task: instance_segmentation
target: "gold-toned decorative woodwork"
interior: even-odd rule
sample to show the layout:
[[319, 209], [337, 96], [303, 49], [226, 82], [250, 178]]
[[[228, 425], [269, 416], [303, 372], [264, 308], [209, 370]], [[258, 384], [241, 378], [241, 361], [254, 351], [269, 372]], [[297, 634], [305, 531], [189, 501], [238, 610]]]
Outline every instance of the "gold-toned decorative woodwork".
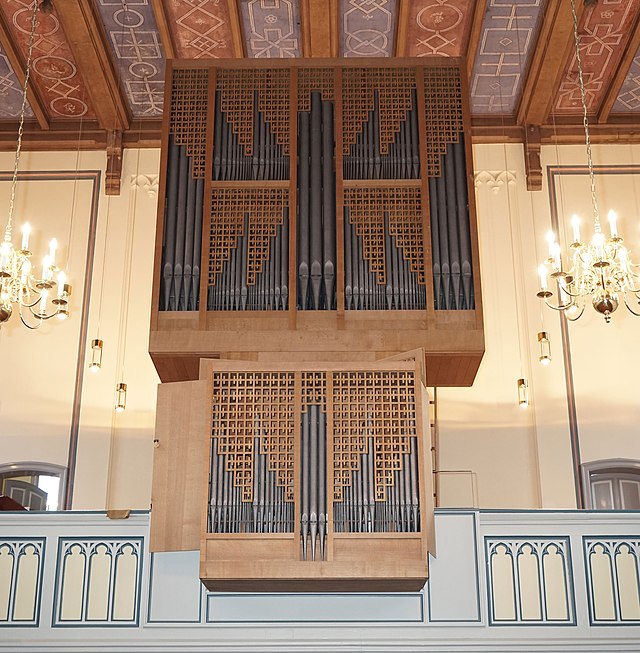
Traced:
[[441, 176], [441, 160], [447, 149], [447, 144], [459, 142], [459, 134], [464, 133], [464, 103], [462, 89], [462, 69], [450, 66], [443, 67], [432, 66], [424, 68], [424, 93], [426, 128], [426, 148], [427, 174], [431, 177]]
[[389, 145], [393, 140], [412, 105], [412, 90], [416, 87], [415, 70], [407, 67], [379, 68], [344, 68], [342, 78], [343, 114], [342, 118], [343, 146], [344, 154], [348, 154], [350, 146], [355, 143], [357, 134], [361, 131], [363, 123], [367, 120], [368, 113], [374, 109], [376, 92], [377, 91], [380, 114], [379, 135], [381, 153], [387, 153]]
[[[165, 118], [162, 165], [150, 347], [150, 353], [163, 381], [194, 379], [199, 357], [261, 360], [373, 360], [424, 347], [429, 385], [471, 385], [484, 351], [482, 311], [470, 143], [463, 135], [469, 128], [468, 100], [464, 97], [463, 61], [426, 58], [393, 60], [173, 61], [168, 66], [172, 102]], [[301, 207], [309, 200], [311, 239], [323, 238], [322, 256], [330, 256], [329, 264], [310, 250], [306, 278], [301, 271]], [[180, 232], [180, 200], [186, 203], [186, 245], [178, 239], [168, 255], [169, 235]], [[362, 257], [362, 270], [351, 260], [351, 274], [359, 278], [359, 303], [347, 277], [347, 242], [350, 256]], [[305, 305], [301, 298], [321, 275], [323, 302]], [[377, 163], [363, 174], [358, 160], [368, 149], [383, 158], [378, 178]], [[194, 192], [182, 178], [185, 155], [200, 177]], [[202, 216], [193, 207], [193, 194], [203, 193]], [[316, 141], [313, 111], [320, 115], [321, 144]], [[453, 173], [457, 192], [453, 200], [447, 193]], [[403, 293], [386, 290], [390, 284], [405, 284]], [[306, 122], [310, 131], [305, 145], [301, 123]], [[309, 170], [301, 168], [302, 156], [309, 156]], [[307, 174], [307, 187], [300, 186], [303, 173]], [[167, 167], [174, 166], [172, 187]], [[451, 231], [445, 221], [456, 220]], [[313, 170], [313, 156], [321, 165]], [[377, 292], [376, 301], [364, 301]]]
[[389, 234], [395, 238], [396, 244], [403, 251], [405, 260], [410, 262], [411, 271], [417, 274], [419, 284], [425, 285], [423, 228], [421, 198], [421, 189], [417, 187], [378, 186], [374, 188], [354, 187], [345, 188], [344, 197], [344, 205], [349, 211], [349, 221], [355, 226], [357, 235], [363, 238], [363, 256], [369, 263], [371, 271], [376, 273], [380, 284], [385, 283], [387, 276], [385, 261], [385, 242], [384, 223], [386, 214], [389, 224]]
[[254, 103], [257, 99], [258, 110], [263, 112], [285, 154], [289, 154], [289, 118], [290, 96], [289, 69], [285, 68], [275, 68], [257, 71], [253, 69], [232, 69], [220, 68], [217, 74], [218, 88], [221, 94], [221, 108], [230, 121], [247, 155], [253, 154], [254, 127], [253, 116]]
[[206, 178], [206, 133], [208, 121], [208, 95], [209, 73], [207, 69], [176, 68], [172, 77], [170, 109], [168, 115], [169, 121], [169, 132], [173, 135], [176, 145], [185, 145], [187, 154], [191, 159], [191, 173], [194, 178]]
[[245, 215], [247, 216], [248, 256], [246, 273], [248, 286], [255, 284], [256, 276], [262, 272], [263, 264], [270, 257], [270, 242], [276, 233], [276, 227], [284, 222], [284, 209], [288, 206], [288, 189], [276, 188], [226, 188], [214, 187], [211, 192], [211, 214], [209, 240], [209, 284], [215, 285], [217, 277], [222, 270], [223, 264], [229, 257], [230, 250], [236, 246], [238, 238], [245, 235]]

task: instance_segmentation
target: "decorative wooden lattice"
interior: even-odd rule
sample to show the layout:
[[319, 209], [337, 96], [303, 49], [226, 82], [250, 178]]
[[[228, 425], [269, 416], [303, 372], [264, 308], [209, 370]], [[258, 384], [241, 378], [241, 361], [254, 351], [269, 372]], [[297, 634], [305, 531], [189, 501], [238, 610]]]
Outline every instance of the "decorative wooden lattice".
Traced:
[[463, 114], [462, 89], [460, 71], [457, 67], [425, 67], [424, 72], [424, 89], [426, 122], [427, 174], [431, 177], [441, 176], [441, 160], [447, 149], [447, 144], [458, 142], [460, 134], [464, 129]]
[[209, 285], [215, 285], [217, 276], [222, 270], [224, 262], [229, 259], [231, 250], [237, 246], [238, 238], [244, 235], [245, 223], [245, 215], [248, 215], [249, 238], [247, 264], [247, 285], [254, 285], [258, 274], [262, 271], [264, 262], [269, 259], [271, 239], [275, 236], [277, 225], [283, 224], [285, 208], [289, 201], [287, 189], [235, 188], [213, 188], [211, 195], [211, 224], [209, 242]]
[[343, 109], [342, 127], [343, 133], [343, 151], [345, 155], [349, 154], [350, 147], [356, 143], [357, 137], [369, 117], [368, 113], [374, 109], [375, 99], [375, 91], [378, 91], [379, 111], [380, 150], [382, 154], [388, 153], [388, 147], [393, 142], [402, 122], [406, 119], [407, 113], [412, 107], [412, 91], [416, 86], [414, 69], [410, 68], [344, 68], [342, 77]]
[[310, 101], [311, 91], [316, 90], [320, 91], [323, 100], [335, 100], [334, 72], [331, 68], [300, 68], [298, 74], [298, 111], [303, 112], [310, 112]]
[[386, 500], [386, 489], [394, 484], [394, 471], [402, 469], [402, 455], [410, 452], [410, 438], [416, 436], [415, 375], [414, 371], [368, 371], [364, 372], [334, 372], [333, 377], [333, 430], [334, 452], [334, 501], [342, 501], [343, 487], [351, 485], [352, 471], [359, 469], [361, 453], [367, 453], [367, 439], [373, 437], [374, 451], [369, 451], [374, 457], [375, 494], [377, 502]]
[[208, 87], [209, 75], [207, 69], [173, 69], [170, 115], [170, 132], [174, 137], [174, 142], [178, 145], [185, 145], [187, 154], [191, 159], [191, 173], [193, 178], [205, 178], [207, 114], [208, 110]]
[[326, 372], [302, 372], [302, 413], [307, 411], [308, 406], [313, 405], [320, 405], [323, 412], [326, 412], [326, 389], [327, 385]]
[[386, 283], [385, 246], [384, 219], [386, 212], [388, 216], [390, 236], [395, 237], [397, 247], [401, 248], [405, 259], [410, 262], [411, 271], [417, 275], [419, 284], [425, 285], [421, 192], [419, 188], [378, 187], [380, 188], [344, 188], [344, 205], [349, 211], [349, 220], [356, 230], [356, 234], [362, 238], [363, 246], [363, 256], [369, 263], [371, 271], [377, 274], [379, 284]]
[[268, 470], [276, 473], [277, 485], [285, 488], [285, 501], [293, 501], [294, 455], [294, 372], [213, 372], [213, 388], [212, 435], [218, 438], [218, 455], [226, 455], [226, 471], [233, 473], [234, 484], [242, 489], [242, 501], [249, 502], [253, 501], [254, 459], [254, 449], [255, 437], [259, 440], [260, 453], [266, 455]]
[[275, 136], [277, 141], [282, 147], [285, 155], [289, 155], [290, 111], [290, 74], [288, 68], [276, 68], [272, 69], [217, 69], [217, 87], [221, 94], [221, 109], [226, 115], [246, 155], [253, 155], [254, 123], [254, 103], [257, 97], [257, 109], [264, 113], [265, 118]]

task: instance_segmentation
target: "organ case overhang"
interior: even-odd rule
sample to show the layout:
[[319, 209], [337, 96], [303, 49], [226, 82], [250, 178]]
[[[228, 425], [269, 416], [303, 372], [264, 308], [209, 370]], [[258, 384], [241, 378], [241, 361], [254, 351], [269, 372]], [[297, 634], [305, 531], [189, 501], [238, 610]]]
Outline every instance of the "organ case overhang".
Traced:
[[259, 591], [263, 590], [404, 591], [421, 589], [427, 577], [427, 552], [435, 553], [433, 534], [433, 498], [428, 401], [421, 352], [417, 357], [377, 363], [287, 363], [271, 364], [202, 360], [199, 381], [168, 383], [159, 386], [152, 502], [151, 549], [157, 551], [201, 548], [201, 580], [211, 590]]
[[231, 357], [271, 361], [280, 359], [315, 360], [376, 359], [421, 347], [425, 350], [429, 386], [471, 385], [484, 351], [484, 345], [472, 165], [466, 80], [461, 60], [420, 58], [387, 60], [197, 61], [168, 62], [159, 208], [150, 343], [150, 352], [163, 382], [197, 379], [200, 357]]

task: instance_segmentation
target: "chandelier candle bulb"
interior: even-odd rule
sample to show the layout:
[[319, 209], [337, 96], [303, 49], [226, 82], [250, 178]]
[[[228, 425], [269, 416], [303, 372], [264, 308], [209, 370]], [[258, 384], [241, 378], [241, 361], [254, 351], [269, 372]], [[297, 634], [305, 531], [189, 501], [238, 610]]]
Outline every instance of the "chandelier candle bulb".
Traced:
[[540, 290], [544, 292], [548, 291], [547, 280], [547, 271], [545, 265], [540, 265], [538, 269], [540, 278]]
[[41, 294], [39, 306], [40, 315], [42, 316], [46, 315], [46, 309], [48, 294], [48, 290], [44, 289]]
[[554, 254], [555, 235], [553, 231], [548, 231], [546, 235], [546, 239], [548, 243], [549, 249], [549, 258], [550, 262], [553, 260]]
[[22, 227], [22, 248], [23, 252], [29, 252], [28, 245], [29, 237], [31, 230], [29, 223], [25, 223]]
[[580, 245], [580, 220], [577, 215], [573, 215], [571, 223], [573, 230], [573, 242], [572, 247], [576, 247]]
[[50, 241], [49, 245], [50, 249], [49, 255], [50, 261], [50, 266], [53, 267], [55, 263], [55, 255], [58, 245], [57, 241], [55, 238]]
[[609, 220], [611, 239], [614, 240], [618, 240], [617, 223], [617, 215], [614, 210], [610, 210], [608, 214], [608, 222]]
[[66, 279], [66, 274], [61, 270], [58, 275], [57, 284], [57, 295], [60, 300], [64, 295], [64, 291]]

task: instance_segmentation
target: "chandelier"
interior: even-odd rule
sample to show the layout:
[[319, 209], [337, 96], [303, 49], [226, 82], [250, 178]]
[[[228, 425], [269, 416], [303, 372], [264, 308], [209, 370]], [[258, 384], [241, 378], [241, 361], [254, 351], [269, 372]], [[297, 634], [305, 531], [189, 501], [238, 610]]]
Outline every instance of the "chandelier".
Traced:
[[[595, 181], [579, 39], [575, 0], [571, 0], [574, 41], [578, 71], [578, 80], [581, 98], [594, 224], [594, 232], [588, 243], [581, 240], [579, 217], [574, 215], [571, 221], [573, 236], [569, 254], [564, 256], [553, 232], [547, 234], [549, 257], [539, 266], [540, 288], [537, 294], [549, 307], [562, 312], [571, 321], [577, 320], [583, 313], [588, 299], [596, 311], [604, 316], [606, 323], [610, 322], [612, 313], [617, 309], [621, 300], [633, 315], [640, 316], [640, 275], [637, 271], [640, 266], [634, 265], [617, 229], [617, 217], [614, 211], [608, 211], [609, 238], [602, 231], [595, 188]], [[549, 284], [555, 282], [556, 293], [549, 290]], [[568, 260], [571, 269], [565, 271], [564, 266]]]
[[5, 229], [4, 238], [0, 245], [0, 325], [10, 319], [16, 306], [23, 325], [31, 329], [37, 329], [43, 322], [55, 316], [62, 321], [68, 317], [68, 302], [72, 287], [66, 283], [66, 275], [56, 264], [57, 241], [54, 239], [49, 242], [49, 250], [40, 267], [32, 263], [32, 253], [29, 248], [30, 225], [26, 222], [22, 228], [22, 241], [19, 249], [13, 246], [13, 215], [26, 107], [34, 38], [37, 22], [38, 1], [34, 0], [24, 84], [22, 91], [22, 101], [11, 189], [8, 219]]

